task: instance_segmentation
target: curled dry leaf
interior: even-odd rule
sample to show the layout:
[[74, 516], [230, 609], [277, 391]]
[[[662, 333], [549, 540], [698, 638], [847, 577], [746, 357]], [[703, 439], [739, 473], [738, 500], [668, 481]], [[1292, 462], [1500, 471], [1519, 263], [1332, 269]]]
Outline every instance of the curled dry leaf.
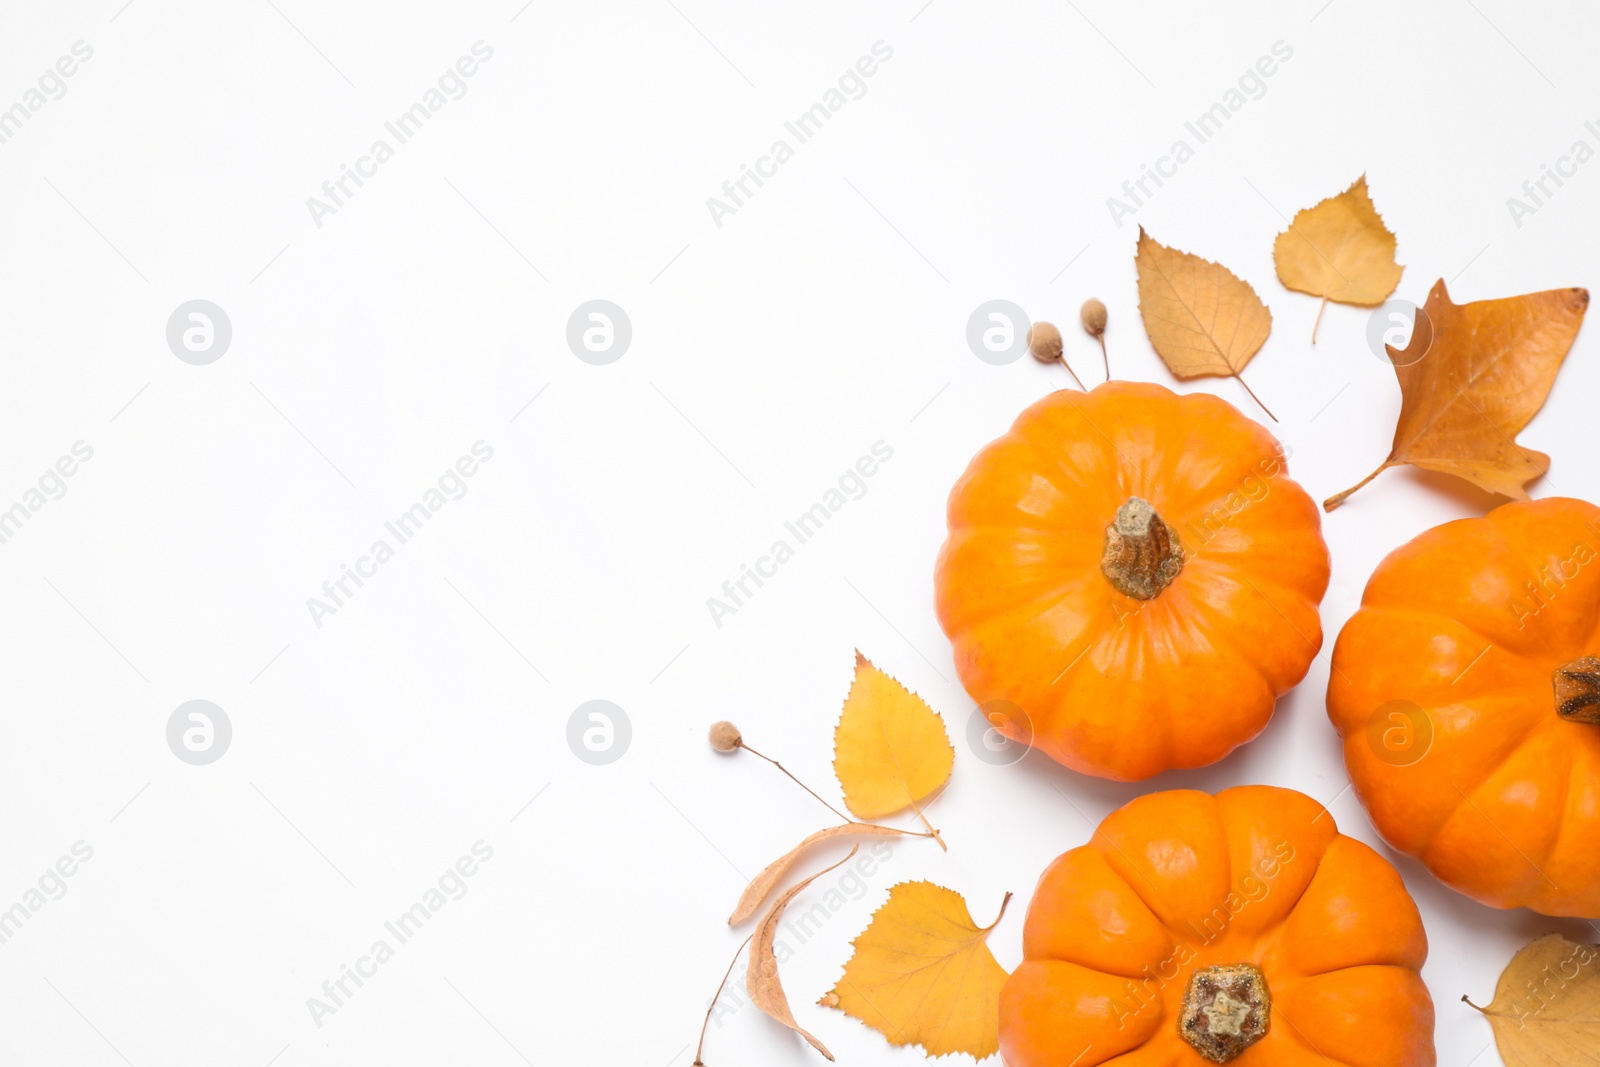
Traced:
[[906, 832], [895, 828], [863, 823], [848, 823], [818, 831], [805, 838], [799, 845], [764, 868], [748, 885], [728, 921], [729, 925], [738, 925], [755, 914], [761, 904], [794, 865], [805, 851], [819, 842], [846, 835], [863, 835], [884, 837], [899, 836]]
[[849, 810], [859, 818], [874, 819], [912, 806], [945, 784], [953, 767], [954, 751], [941, 718], [919, 697], [870, 663], [858, 650], [854, 680], [845, 701], [835, 733], [835, 770]]
[[981, 1060], [998, 1050], [999, 996], [1008, 976], [987, 947], [986, 937], [1003, 916], [1011, 895], [1007, 893], [995, 922], [980, 929], [972, 919], [965, 900], [957, 892], [925, 881], [898, 883], [854, 944], [853, 954], [836, 986], [818, 1002], [824, 1006], [837, 1008], [884, 1034], [891, 1045], [918, 1044], [932, 1057], [961, 1051]]
[[1271, 314], [1250, 285], [1219, 264], [1160, 244], [1140, 228], [1136, 260], [1141, 316], [1153, 347], [1175, 376], [1184, 379], [1211, 375], [1235, 377], [1268, 416], [1276, 419], [1241, 379], [1240, 373], [1258, 351], [1271, 331]]
[[800, 1034], [809, 1044], [831, 1062], [835, 1057], [818, 1039], [796, 1023], [780, 981], [774, 945], [777, 926], [788, 903], [818, 877], [833, 870], [854, 856], [859, 848], [853, 847], [848, 855], [836, 863], [808, 877], [790, 888], [777, 898], [759, 924], [753, 936], [754, 942], [749, 955], [746, 975], [747, 989], [751, 999], [765, 1014]]
[[1518, 445], [1514, 439], [1542, 405], [1582, 323], [1590, 299], [1586, 289], [1570, 288], [1457, 305], [1451, 302], [1443, 279], [1436, 283], [1419, 313], [1405, 351], [1387, 350], [1402, 391], [1402, 404], [1390, 455], [1368, 478], [1323, 502], [1329, 512], [1387, 468], [1407, 464], [1460, 477], [1486, 490], [1520, 500], [1528, 499], [1525, 484], [1548, 470], [1550, 456]]
[[1313, 330], [1313, 344], [1326, 301], [1371, 307], [1382, 303], [1396, 288], [1404, 268], [1395, 262], [1396, 239], [1373, 206], [1364, 175], [1346, 190], [1296, 214], [1288, 229], [1278, 235], [1274, 247], [1274, 260], [1280, 280], [1287, 288], [1323, 298]]
[[1600, 1046], [1600, 946], [1569, 942], [1556, 933], [1537, 939], [1517, 953], [1498, 979], [1494, 999], [1487, 1008], [1477, 1008], [1488, 1017], [1502, 1059], [1508, 1067], [1576, 1067], [1594, 1063], [1594, 1049]]

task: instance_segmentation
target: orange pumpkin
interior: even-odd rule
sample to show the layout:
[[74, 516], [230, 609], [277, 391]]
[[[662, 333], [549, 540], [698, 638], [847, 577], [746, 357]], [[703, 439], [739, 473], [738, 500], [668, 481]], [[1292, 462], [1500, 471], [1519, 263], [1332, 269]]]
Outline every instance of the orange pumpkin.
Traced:
[[1600, 658], [1600, 508], [1572, 498], [1508, 503], [1482, 518], [1456, 520], [1431, 529], [1389, 554], [1370, 578], [1359, 609], [1343, 628], [1333, 652], [1327, 707], [1342, 740], [1348, 773], [1377, 830], [1397, 849], [1416, 856], [1443, 882], [1484, 904], [1504, 908], [1525, 906], [1549, 915], [1600, 918]]
[[1038, 747], [1073, 770], [1119, 780], [1142, 780], [1164, 770], [1211, 764], [1264, 729], [1278, 696], [1301, 680], [1323, 641], [1317, 608], [1329, 581], [1329, 560], [1316, 505], [1286, 473], [1284, 454], [1270, 433], [1222, 400], [1204, 393], [1181, 396], [1154, 384], [1109, 382], [1087, 394], [1057, 391], [1025, 410], [1008, 433], [979, 452], [953, 489], [948, 504], [949, 535], [936, 566], [936, 607], [965, 687], [1003, 736]]
[[1419, 974], [1428, 946], [1419, 914], [1395, 869], [1370, 847], [1338, 833], [1332, 817], [1311, 798], [1289, 789], [1248, 785], [1212, 795], [1184, 789], [1139, 797], [1104, 819], [1088, 844], [1063, 853], [1045, 872], [1030, 903], [1024, 931], [1024, 961], [1006, 982], [1000, 1000], [1000, 1046], [1007, 1067], [1197, 1067], [1236, 1059], [1237, 1067], [1433, 1067], [1433, 1003]]

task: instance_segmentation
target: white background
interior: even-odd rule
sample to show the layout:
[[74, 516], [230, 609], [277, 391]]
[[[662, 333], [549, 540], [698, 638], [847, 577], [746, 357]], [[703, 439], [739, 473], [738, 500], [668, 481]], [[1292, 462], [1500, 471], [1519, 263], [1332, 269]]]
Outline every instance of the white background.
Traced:
[[[1324, 708], [1328, 648], [1383, 553], [1440, 520], [1485, 512], [1496, 501], [1445, 478], [1391, 470], [1325, 520], [1334, 562], [1322, 653], [1260, 739], [1217, 766], [1132, 787], [1082, 778], [1037, 758], [999, 769], [970, 757], [965, 698], [931, 606], [945, 495], [973, 452], [1066, 375], [1030, 361], [991, 367], [965, 347], [966, 317], [999, 297], [1066, 326], [1069, 359], [1093, 384], [1100, 353], [1071, 323], [1086, 296], [1106, 301], [1115, 374], [1219, 394], [1257, 415], [1235, 382], [1174, 383], [1138, 324], [1133, 269], [1135, 229], [1231, 266], [1272, 306], [1274, 331], [1245, 376], [1278, 414], [1294, 477], [1319, 499], [1363, 477], [1386, 454], [1399, 400], [1392, 371], [1366, 348], [1364, 310], [1329, 306], [1316, 347], [1307, 344], [1318, 302], [1280, 287], [1269, 257], [1285, 218], [1366, 174], [1407, 266], [1397, 295], [1419, 302], [1441, 276], [1459, 301], [1595, 282], [1600, 163], [1591, 163], [1518, 228], [1505, 202], [1600, 119], [1592, 54], [1600, 11], [1499, 1], [1182, 4], [902, 2], [757, 5], [685, 0], [606, 4], [111, 0], [5, 5], [0, 17], [0, 108], [12, 104], [79, 39], [95, 54], [0, 151], [0, 506], [11, 506], [79, 439], [95, 454], [0, 552], [6, 732], [0, 751], [0, 907], [9, 906], [79, 839], [95, 854], [0, 952], [0, 1062], [8, 1064], [688, 1064], [705, 1001], [741, 936], [723, 922], [747, 877], [828, 816], [756, 759], [715, 757], [703, 731], [723, 716], [831, 797], [831, 732], [857, 647], [943, 712], [959, 754], [951, 787], [932, 811], [952, 850], [907, 842], [783, 971], [799, 1016], [846, 1063], [920, 1063], [846, 1017], [814, 1007], [892, 882], [926, 876], [961, 891], [984, 922], [1008, 888], [1020, 896], [991, 941], [1004, 966], [1018, 962], [1023, 905], [1041, 868], [1145, 788], [1293, 785], [1330, 805], [1344, 832], [1377, 843], [1345, 776]], [[1486, 999], [1512, 950], [1547, 929], [1589, 938], [1586, 926], [1478, 907], [1397, 858], [1427, 923], [1441, 1065], [1495, 1064], [1488, 1026], [1457, 998]], [[1588, 326], [1524, 442], [1555, 457], [1534, 495], [1600, 496], [1593, 446], [1600, 337]], [[881, 439], [895, 452], [856, 500], [719, 629], [704, 604]], [[305, 605], [479, 439], [495, 454], [428, 526], [319, 629]], [[480, 39], [495, 51], [454, 100], [319, 229], [305, 204]], [[1105, 204], [1281, 39], [1294, 57], [1130, 222], [1114, 226]], [[480, 839], [495, 851], [456, 899], [319, 1028], [306, 1005]], [[705, 204], [881, 39], [894, 58], [738, 212], [715, 225]], [[748, 1007], [712, 1026], [707, 1063], [818, 1063], [799, 1041]], [[216, 701], [233, 721], [232, 748], [206, 768], [180, 763], [164, 740], [172, 709], [195, 697]], [[232, 347], [209, 367], [179, 362], [163, 336], [172, 309], [194, 297], [216, 301], [233, 321]], [[625, 307], [635, 339], [616, 364], [591, 367], [566, 348], [567, 316], [592, 297]], [[568, 714], [595, 697], [627, 709], [632, 747], [609, 767], [582, 763], [565, 743]]]

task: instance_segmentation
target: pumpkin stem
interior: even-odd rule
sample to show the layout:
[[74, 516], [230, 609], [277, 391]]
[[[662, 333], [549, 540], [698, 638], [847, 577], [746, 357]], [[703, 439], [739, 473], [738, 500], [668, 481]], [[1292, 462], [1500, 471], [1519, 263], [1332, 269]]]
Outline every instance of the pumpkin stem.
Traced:
[[1146, 500], [1132, 496], [1118, 510], [1114, 522], [1107, 527], [1101, 569], [1112, 586], [1126, 595], [1143, 600], [1153, 599], [1174, 580], [1184, 564], [1184, 553], [1176, 533]]
[[1271, 997], [1264, 975], [1256, 966], [1245, 963], [1198, 968], [1192, 973], [1183, 998], [1179, 1022], [1180, 1037], [1211, 1063], [1226, 1064], [1266, 1035], [1270, 1029]]
[[1600, 658], [1585, 656], [1571, 661], [1556, 669], [1552, 676], [1556, 708], [1559, 716], [1567, 721], [1586, 724], [1600, 724]]

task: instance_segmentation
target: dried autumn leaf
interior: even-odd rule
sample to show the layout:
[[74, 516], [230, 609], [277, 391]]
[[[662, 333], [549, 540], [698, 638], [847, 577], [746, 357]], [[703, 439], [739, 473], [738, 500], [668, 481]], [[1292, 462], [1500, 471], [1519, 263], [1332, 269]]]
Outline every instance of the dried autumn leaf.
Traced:
[[808, 848], [819, 842], [846, 835], [862, 835], [886, 837], [903, 835], [907, 832], [895, 828], [863, 823], [849, 823], [814, 832], [793, 849], [768, 865], [749, 883], [728, 921], [729, 925], [737, 925], [755, 914], [760, 905]]
[[759, 924], [753, 936], [754, 942], [749, 955], [746, 976], [747, 990], [751, 999], [765, 1014], [798, 1033], [830, 1062], [835, 1057], [817, 1038], [798, 1025], [794, 1018], [780, 981], [774, 945], [776, 930], [785, 909], [791, 900], [817, 878], [833, 870], [854, 856], [858, 849], [853, 847], [848, 855], [834, 864], [808, 877], [790, 888], [777, 898]]
[[818, 1002], [839, 1009], [884, 1034], [892, 1045], [919, 1044], [932, 1057], [961, 1051], [981, 1059], [998, 1051], [998, 1015], [1000, 991], [1008, 976], [985, 944], [987, 935], [1001, 919], [1011, 895], [1007, 893], [995, 922], [981, 929], [973, 922], [965, 900], [955, 891], [924, 881], [895, 884], [886, 903], [874, 915], [866, 930], [853, 941], [854, 950], [837, 985]]
[[1441, 279], [1429, 294], [1404, 351], [1387, 348], [1402, 391], [1402, 406], [1390, 455], [1368, 478], [1323, 502], [1329, 512], [1387, 468], [1407, 464], [1460, 477], [1489, 491], [1520, 500], [1529, 498], [1524, 485], [1548, 470], [1550, 456], [1518, 445], [1514, 438], [1542, 405], [1582, 323], [1590, 299], [1586, 289], [1569, 288], [1459, 305], [1452, 303]]
[[1296, 214], [1288, 229], [1276, 237], [1273, 259], [1280, 279], [1287, 288], [1322, 298], [1312, 336], [1314, 344], [1323, 309], [1328, 301], [1361, 306], [1374, 306], [1383, 302], [1397, 287], [1403, 268], [1395, 261], [1396, 239], [1373, 206], [1364, 174], [1348, 189]]
[[835, 731], [835, 770], [849, 810], [858, 817], [872, 819], [904, 809], [931, 794], [947, 782], [953, 766], [954, 752], [941, 718], [922, 699], [868, 661], [857, 650], [855, 675]]
[[1141, 316], [1153, 347], [1175, 376], [1184, 379], [1210, 375], [1233, 376], [1272, 419], [1277, 420], [1241, 379], [1240, 373], [1264, 343], [1271, 330], [1272, 316], [1250, 285], [1219, 264], [1160, 244], [1140, 228], [1136, 260]]
[[1574, 1067], [1595, 1062], [1594, 1051], [1600, 1043], [1600, 946], [1569, 942], [1558, 934], [1550, 934], [1529, 944], [1515, 955], [1497, 982], [1494, 999], [1487, 1008], [1477, 1008], [1488, 1017], [1502, 1059], [1508, 1067]]

